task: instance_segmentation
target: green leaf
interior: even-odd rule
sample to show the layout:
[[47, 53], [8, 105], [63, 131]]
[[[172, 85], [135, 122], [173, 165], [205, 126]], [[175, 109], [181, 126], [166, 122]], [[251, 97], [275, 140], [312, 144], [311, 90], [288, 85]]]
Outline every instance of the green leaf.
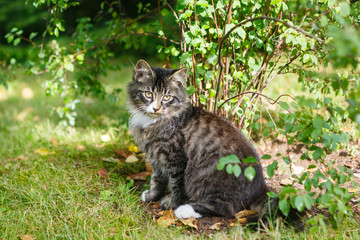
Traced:
[[16, 38], [13, 43], [14, 46], [16, 46], [20, 43], [21, 39], [22, 38]]
[[304, 183], [304, 187], [307, 192], [311, 191], [311, 187], [312, 185], [310, 180], [308, 179], [306, 179]]
[[233, 165], [232, 164], [228, 164], [226, 167], [226, 171], [228, 174], [232, 174], [233, 172]]
[[14, 35], [10, 33], [5, 36], [7, 40], [8, 43], [11, 43], [14, 39]]
[[240, 163], [240, 161], [238, 157], [234, 154], [233, 154], [226, 156], [219, 159], [220, 164], [221, 163], [226, 163], [224, 164], [231, 163]]
[[233, 173], [235, 177], [239, 177], [240, 176], [242, 171], [240, 166], [237, 164], [236, 163], [233, 167]]
[[311, 136], [311, 138], [315, 139], [320, 136], [322, 132], [321, 129], [313, 129], [310, 136]]
[[303, 196], [299, 195], [301, 196], [296, 196], [295, 199], [294, 204], [296, 208], [299, 212], [301, 212], [305, 209], [305, 205]]
[[208, 62], [213, 65], [218, 61], [218, 56], [214, 54], [210, 54], [207, 59]]
[[180, 62], [181, 64], [184, 63], [191, 62], [192, 56], [192, 55], [188, 53], [184, 53], [180, 58]]
[[288, 216], [288, 215], [290, 211], [290, 206], [288, 202], [287, 198], [285, 198], [279, 201], [279, 208], [284, 215], [287, 216]]
[[339, 7], [341, 16], [346, 17], [350, 15], [351, 11], [351, 9], [349, 5], [346, 1], [342, 1], [344, 2], [340, 2]]
[[59, 37], [59, 29], [57, 28], [55, 28], [53, 33], [55, 33], [53, 34], [57, 37]]
[[64, 68], [69, 71], [72, 72], [74, 71], [74, 64], [70, 62], [67, 62], [64, 64]]
[[196, 92], [196, 88], [195, 87], [191, 85], [191, 86], [186, 87], [187, 93], [190, 95], [194, 94]]
[[256, 158], [252, 156], [248, 157], [244, 159], [242, 159], [242, 162], [247, 163], [254, 164], [252, 163], [257, 163], [258, 162]]
[[289, 110], [289, 105], [285, 102], [279, 102], [279, 105], [286, 110]]
[[219, 171], [224, 169], [225, 165], [224, 163], [219, 163], [217, 166], [217, 170]]
[[273, 177], [274, 173], [278, 166], [278, 163], [275, 159], [275, 161], [267, 166], [267, 173], [269, 177]]
[[36, 37], [38, 34], [37, 32], [32, 32], [29, 37], [30, 40]]
[[255, 167], [249, 166], [245, 169], [244, 173], [245, 177], [250, 181], [251, 181], [255, 178], [256, 174], [256, 172], [254, 168]]
[[260, 158], [263, 159], [271, 159], [271, 155], [265, 154]]
[[322, 117], [318, 115], [313, 121], [313, 124], [314, 128], [318, 129], [322, 129], [324, 125], [325, 122], [324, 121]]
[[267, 195], [271, 198], [278, 198], [279, 196], [277, 193], [273, 192], [267, 192]]
[[319, 148], [318, 149], [317, 148], [313, 154], [313, 156], [314, 160], [315, 160], [319, 159], [322, 155], [323, 153], [323, 149]]

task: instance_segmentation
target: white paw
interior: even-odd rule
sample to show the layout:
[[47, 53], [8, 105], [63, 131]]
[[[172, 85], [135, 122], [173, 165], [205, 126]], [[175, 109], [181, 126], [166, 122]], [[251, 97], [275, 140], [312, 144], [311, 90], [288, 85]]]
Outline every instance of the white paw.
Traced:
[[176, 217], [181, 219], [186, 218], [194, 217], [195, 218], [200, 218], [202, 217], [199, 213], [195, 212], [195, 211], [191, 205], [187, 204], [186, 204], [178, 207], [174, 212], [174, 213]]
[[150, 190], [145, 190], [141, 195], [141, 201], [146, 202], [146, 197], [145, 196], [149, 191]]

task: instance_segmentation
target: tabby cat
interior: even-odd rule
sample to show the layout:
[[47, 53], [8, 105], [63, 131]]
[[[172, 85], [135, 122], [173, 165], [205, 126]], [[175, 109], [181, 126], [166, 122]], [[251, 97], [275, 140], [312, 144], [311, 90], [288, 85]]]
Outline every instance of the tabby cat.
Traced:
[[[258, 214], [255, 219], [269, 214], [269, 206], [272, 212], [277, 206], [277, 199], [268, 202], [267, 194], [269, 190], [265, 183], [259, 157], [256, 151], [240, 131], [225, 119], [197, 107], [192, 106], [184, 84], [187, 74], [187, 69], [174, 70], [152, 67], [144, 60], [139, 60], [135, 67], [133, 78], [128, 87], [129, 100], [129, 109], [131, 116], [129, 121], [130, 129], [140, 150], [145, 152], [147, 157], [153, 168], [151, 179], [150, 190], [144, 191], [141, 198], [144, 202], [161, 200], [161, 207], [175, 209], [175, 215], [179, 218], [187, 218], [191, 217], [200, 218], [204, 216], [218, 216], [233, 217], [235, 213], [245, 209], [257, 210]], [[252, 165], [256, 171], [256, 177], [250, 182], [242, 173], [239, 178], [229, 174], [224, 170], [217, 170], [219, 159], [234, 153], [240, 160], [252, 156], [256, 158], [258, 162]], [[249, 164], [241, 163], [240, 167], [244, 170]], [[169, 186], [171, 197], [165, 197]]]

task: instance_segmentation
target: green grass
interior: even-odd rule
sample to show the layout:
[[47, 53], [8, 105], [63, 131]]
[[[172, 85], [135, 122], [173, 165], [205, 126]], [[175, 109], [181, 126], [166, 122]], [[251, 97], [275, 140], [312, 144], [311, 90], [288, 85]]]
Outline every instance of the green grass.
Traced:
[[[114, 103], [108, 100], [84, 98], [78, 106], [78, 117], [76, 127], [61, 128], [57, 126], [58, 118], [46, 110], [61, 103], [57, 97], [45, 97], [40, 84], [42, 79], [25, 78], [10, 82], [7, 92], [0, 86], [0, 159], [0, 239], [16, 239], [27, 234], [37, 239], [201, 239], [205, 238], [226, 239], [360, 239], [359, 224], [354, 220], [348, 220], [337, 229], [326, 228], [313, 235], [305, 231], [299, 233], [279, 223], [270, 229], [252, 231], [247, 228], [230, 228], [211, 235], [190, 235], [188, 229], [179, 227], [162, 228], [147, 214], [139, 203], [140, 193], [133, 188], [122, 173], [136, 172], [143, 166], [121, 165], [102, 160], [106, 158], [115, 156], [113, 149], [127, 148], [132, 142], [127, 129], [126, 94], [121, 93], [119, 102]], [[131, 74], [131, 69], [125, 68], [119, 72], [111, 72], [105, 81], [108, 91], [114, 86], [124, 88]], [[30, 99], [21, 98], [21, 90], [26, 87], [31, 88], [35, 96]], [[109, 171], [109, 176], [106, 180], [97, 175], [97, 171], [103, 168]], [[43, 156], [35, 151], [42, 147], [49, 152]], [[101, 141], [101, 135], [108, 135], [111, 139], [106, 142]], [[85, 146], [87, 150], [78, 150], [79, 145]]]

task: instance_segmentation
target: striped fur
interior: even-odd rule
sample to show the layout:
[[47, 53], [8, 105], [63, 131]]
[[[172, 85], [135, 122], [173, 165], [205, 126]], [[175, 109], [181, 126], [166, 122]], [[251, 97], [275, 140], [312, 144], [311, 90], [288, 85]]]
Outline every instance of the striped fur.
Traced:
[[[188, 216], [192, 214], [196, 217], [214, 215], [233, 217], [235, 213], [245, 209], [256, 209], [261, 215], [269, 213], [267, 193], [268, 189], [265, 183], [259, 157], [253, 147], [244, 136], [239, 129], [234, 128], [231, 123], [221, 117], [191, 105], [190, 101], [183, 84], [186, 79], [186, 69], [170, 70], [151, 67], [144, 61], [140, 60], [135, 67], [133, 80], [128, 87], [130, 111], [132, 115], [130, 122], [130, 128], [137, 144], [142, 151], [146, 152], [147, 159], [153, 167], [150, 190], [143, 193], [142, 201], [156, 201], [163, 198], [162, 205], [165, 208], [176, 208], [180, 216]], [[216, 169], [219, 159], [230, 154], [235, 154], [241, 159], [252, 156], [258, 160], [258, 164], [252, 164], [256, 171], [256, 178], [252, 181], [247, 180], [243, 174], [238, 178]], [[275, 210], [278, 201], [274, 199], [271, 203], [271, 210]], [[164, 198], [169, 185], [171, 193], [171, 198]], [[244, 171], [248, 164], [242, 163], [240, 168]]]

